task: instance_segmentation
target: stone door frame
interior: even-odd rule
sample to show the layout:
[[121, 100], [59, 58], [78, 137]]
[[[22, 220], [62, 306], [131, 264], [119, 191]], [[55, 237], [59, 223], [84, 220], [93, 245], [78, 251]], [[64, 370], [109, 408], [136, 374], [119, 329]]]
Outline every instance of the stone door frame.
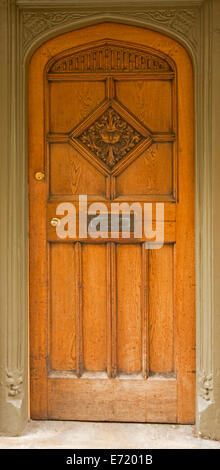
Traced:
[[220, 124], [220, 60], [220, 0], [105, 0], [81, 0], [80, 5], [76, 0], [0, 0], [0, 35], [2, 84], [0, 88], [1, 110], [1, 126], [0, 217], [1, 224], [0, 237], [0, 293], [1, 305], [0, 328], [0, 433], [19, 436], [28, 420], [28, 219], [27, 158], [28, 151], [27, 130], [27, 73], [29, 60], [34, 52], [43, 42], [62, 33], [90, 25], [108, 21], [129, 24], [155, 30], [165, 34], [180, 42], [187, 50], [193, 60], [195, 79], [196, 148], [195, 153], [196, 177], [196, 281], [197, 341], [197, 399], [196, 422], [198, 434], [220, 440], [220, 333], [220, 238], [217, 233], [220, 228], [220, 212], [217, 205], [220, 195], [220, 185], [217, 178], [220, 173], [220, 143], [218, 139]]

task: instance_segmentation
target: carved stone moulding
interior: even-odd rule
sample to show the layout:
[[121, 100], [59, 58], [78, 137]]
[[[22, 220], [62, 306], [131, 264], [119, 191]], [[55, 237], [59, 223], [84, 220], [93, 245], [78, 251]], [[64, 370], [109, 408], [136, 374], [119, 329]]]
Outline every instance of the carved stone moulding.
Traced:
[[181, 7], [171, 8], [151, 8], [148, 6], [140, 5], [138, 1], [131, 5], [126, 4], [126, 13], [120, 5], [112, 5], [109, 7], [108, 2], [101, 2], [92, 7], [82, 2], [78, 5], [74, 5], [74, 9], [70, 7], [66, 8], [63, 7], [54, 9], [48, 8], [35, 9], [26, 7], [22, 13], [23, 39], [23, 49], [25, 53], [33, 41], [45, 34], [60, 27], [61, 28], [70, 26], [79, 22], [93, 23], [94, 17], [96, 23], [101, 16], [103, 21], [122, 21], [131, 20], [137, 23], [161, 28], [175, 34], [177, 34], [185, 40], [187, 36], [187, 42], [191, 45], [194, 50], [197, 50], [199, 42], [200, 14], [200, 5], [193, 5], [187, 8]]

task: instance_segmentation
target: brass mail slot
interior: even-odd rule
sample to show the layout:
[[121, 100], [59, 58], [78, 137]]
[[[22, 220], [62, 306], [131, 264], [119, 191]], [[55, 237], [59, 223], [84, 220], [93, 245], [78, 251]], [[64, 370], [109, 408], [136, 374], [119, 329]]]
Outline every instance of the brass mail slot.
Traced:
[[87, 218], [87, 224], [88, 230], [92, 231], [92, 230], [96, 231], [101, 230], [108, 232], [122, 232], [122, 230], [125, 232], [134, 232], [134, 213], [129, 213], [131, 214], [103, 214], [98, 216], [102, 218], [102, 228], [100, 222], [97, 223], [97, 215], [88, 215]]

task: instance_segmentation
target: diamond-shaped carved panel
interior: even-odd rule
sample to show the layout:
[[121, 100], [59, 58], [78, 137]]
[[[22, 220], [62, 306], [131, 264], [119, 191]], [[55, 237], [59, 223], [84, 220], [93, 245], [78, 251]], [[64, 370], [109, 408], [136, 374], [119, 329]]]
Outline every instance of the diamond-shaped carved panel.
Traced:
[[132, 150], [134, 150], [144, 138], [140, 133], [123, 118], [119, 115], [117, 111], [110, 106], [101, 116], [76, 138], [87, 147], [98, 159], [102, 161], [111, 169]]

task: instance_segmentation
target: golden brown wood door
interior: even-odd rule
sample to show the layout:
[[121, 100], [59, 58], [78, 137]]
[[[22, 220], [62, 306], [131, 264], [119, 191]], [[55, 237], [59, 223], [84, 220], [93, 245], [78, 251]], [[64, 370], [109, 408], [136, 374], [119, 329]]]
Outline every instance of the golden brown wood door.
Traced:
[[[38, 419], [56, 419], [155, 422], [194, 422], [195, 354], [194, 257], [194, 204], [193, 83], [191, 62], [185, 50], [173, 40], [158, 33], [134, 27], [108, 23], [69, 33], [49, 41], [34, 54], [29, 67], [29, 175], [30, 197], [30, 339], [31, 361], [31, 417]], [[79, 237], [78, 225], [75, 238], [60, 239], [50, 221], [55, 217], [58, 204], [69, 201], [79, 210], [78, 195], [88, 195], [88, 206], [93, 202], [104, 202], [109, 210], [112, 202], [130, 203], [163, 202], [165, 209], [165, 243], [161, 249], [145, 250], [145, 236], [137, 238], [107, 237], [103, 238]]]

